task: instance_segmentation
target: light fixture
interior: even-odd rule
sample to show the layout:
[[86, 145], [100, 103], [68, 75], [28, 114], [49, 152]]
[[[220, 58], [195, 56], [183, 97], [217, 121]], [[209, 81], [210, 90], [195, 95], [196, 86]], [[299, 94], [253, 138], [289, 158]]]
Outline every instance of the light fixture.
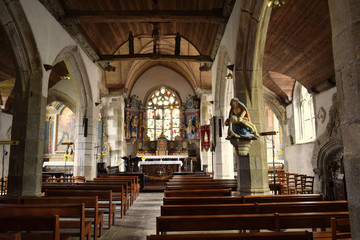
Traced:
[[268, 7], [276, 8], [279, 7], [283, 6], [286, 2], [284, 1], [286, 0], [269, 0], [268, 3]]
[[95, 102], [95, 106], [99, 106], [102, 107], [103, 105], [102, 104], [102, 100], [100, 98], [99, 102]]
[[70, 76], [66, 75], [65, 76], [61, 76], [60, 79], [61, 80], [70, 80]]
[[230, 71], [225, 77], [227, 80], [233, 79], [233, 77]]

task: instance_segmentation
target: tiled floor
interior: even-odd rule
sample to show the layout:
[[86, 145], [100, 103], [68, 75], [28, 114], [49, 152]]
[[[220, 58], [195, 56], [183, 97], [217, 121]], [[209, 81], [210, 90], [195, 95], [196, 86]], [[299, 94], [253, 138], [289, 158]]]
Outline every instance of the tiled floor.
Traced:
[[[162, 204], [164, 193], [162, 192], [142, 192], [137, 199], [127, 212], [124, 219], [116, 218], [115, 226], [112, 226], [110, 230], [104, 229], [104, 234], [101, 238], [101, 240], [145, 240], [147, 235], [156, 234], [156, 217], [160, 215], [160, 207]], [[103, 224], [107, 227], [107, 223], [107, 222]], [[105, 216], [104, 220], [107, 218]]]

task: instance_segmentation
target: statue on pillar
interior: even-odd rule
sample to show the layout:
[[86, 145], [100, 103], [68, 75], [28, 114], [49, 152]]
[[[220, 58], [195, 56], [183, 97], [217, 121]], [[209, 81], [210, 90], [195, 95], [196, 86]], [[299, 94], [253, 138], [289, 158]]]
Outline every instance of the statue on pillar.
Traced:
[[230, 103], [231, 107], [229, 114], [229, 116], [226, 120], [224, 125], [229, 126], [227, 139], [236, 138], [247, 138], [252, 140], [256, 140], [260, 136], [257, 131], [256, 126], [251, 122], [250, 117], [250, 116], [246, 107], [238, 98], [233, 98]]
[[226, 120], [224, 125], [229, 126], [227, 140], [230, 140], [231, 144], [235, 147], [238, 156], [248, 156], [250, 144], [252, 140], [257, 140], [260, 136], [257, 130], [255, 124], [251, 123], [250, 116], [246, 107], [238, 98], [233, 98], [230, 103], [231, 107], [228, 118]]

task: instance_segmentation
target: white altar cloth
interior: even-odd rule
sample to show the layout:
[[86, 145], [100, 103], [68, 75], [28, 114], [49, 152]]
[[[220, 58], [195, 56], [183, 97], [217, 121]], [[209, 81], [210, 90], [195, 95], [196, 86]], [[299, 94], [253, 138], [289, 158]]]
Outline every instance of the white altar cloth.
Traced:
[[139, 161], [138, 165], [139, 167], [143, 165], [163, 165], [161, 164], [168, 165], [176, 165], [174, 164], [182, 166], [183, 165], [182, 161]]
[[152, 159], [160, 159], [160, 161], [163, 159], [176, 159], [178, 160], [183, 159], [188, 157], [188, 155], [144, 155], [140, 156], [137, 156], [137, 157], [149, 159], [149, 160]]

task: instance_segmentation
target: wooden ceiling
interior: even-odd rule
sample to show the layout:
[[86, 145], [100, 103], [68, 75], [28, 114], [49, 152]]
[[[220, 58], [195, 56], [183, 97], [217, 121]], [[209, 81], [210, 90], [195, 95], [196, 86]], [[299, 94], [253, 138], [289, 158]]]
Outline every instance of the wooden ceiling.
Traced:
[[[124, 88], [131, 89], [138, 77], [150, 68], [159, 65], [170, 68], [182, 75], [195, 88], [211, 88], [211, 71], [209, 71], [216, 54], [235, 0], [103, 0], [99, 1], [83, 0], [39, 0], [79, 44], [92, 60], [98, 63], [105, 71], [105, 84], [110, 92], [116, 92]], [[295, 81], [301, 82], [309, 91], [320, 92], [334, 85], [334, 71], [332, 49], [330, 20], [327, 0], [307, 1], [288, 0], [284, 6], [272, 10], [265, 49], [263, 67], [263, 76], [264, 86], [277, 94], [284, 104], [288, 104], [291, 100]], [[15, 68], [12, 59], [11, 47], [2, 30], [0, 36], [0, 81], [8, 80], [15, 77]], [[180, 53], [175, 55], [175, 38], [177, 33], [181, 35]], [[132, 32], [134, 52], [130, 53], [129, 42], [129, 36]]]
[[328, 2], [327, 0], [307, 1], [287, 0], [285, 5], [279, 8], [274, 8], [272, 11], [268, 30], [263, 63], [263, 81], [265, 86], [274, 92], [282, 99], [284, 103], [291, 101], [295, 80], [299, 82], [311, 92], [320, 92], [330, 87], [334, 87], [335, 77], [332, 49], [332, 38]]

